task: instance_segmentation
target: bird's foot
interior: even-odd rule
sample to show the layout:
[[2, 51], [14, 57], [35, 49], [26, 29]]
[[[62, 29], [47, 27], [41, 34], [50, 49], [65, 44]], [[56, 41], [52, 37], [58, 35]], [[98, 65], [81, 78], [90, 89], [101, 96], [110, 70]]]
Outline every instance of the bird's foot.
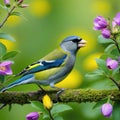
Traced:
[[7, 104], [4, 103], [0, 105], [0, 110], [6, 106]]
[[57, 102], [60, 101], [60, 97], [59, 97], [63, 91], [64, 92], [66, 89], [65, 88], [61, 88], [61, 90], [59, 87], [59, 90], [56, 94], [56, 98]]
[[43, 93], [46, 93], [46, 90], [44, 89], [39, 85], [38, 86]]

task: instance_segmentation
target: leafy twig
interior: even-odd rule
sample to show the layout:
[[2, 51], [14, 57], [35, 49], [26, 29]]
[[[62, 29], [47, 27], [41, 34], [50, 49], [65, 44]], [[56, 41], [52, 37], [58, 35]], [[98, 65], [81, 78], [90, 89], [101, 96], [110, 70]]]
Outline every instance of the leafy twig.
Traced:
[[9, 11], [8, 11], [7, 15], [4, 19], [0, 25], [0, 28], [3, 26], [10, 16], [14, 9], [15, 9], [16, 5], [13, 5]]
[[118, 88], [120, 91], [120, 86], [115, 80], [113, 77], [108, 77], [111, 81], [112, 79], [112, 81]]
[[120, 49], [117, 41], [116, 40], [115, 34], [112, 39], [114, 42], [114, 43], [116, 46], [119, 53], [120, 55]]

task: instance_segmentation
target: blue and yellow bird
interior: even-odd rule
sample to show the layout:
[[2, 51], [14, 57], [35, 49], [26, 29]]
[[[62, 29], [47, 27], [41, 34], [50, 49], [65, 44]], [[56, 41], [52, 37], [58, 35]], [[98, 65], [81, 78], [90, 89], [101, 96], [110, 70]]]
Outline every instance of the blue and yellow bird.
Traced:
[[70, 73], [74, 66], [76, 58], [76, 54], [80, 48], [85, 46], [86, 42], [86, 41], [81, 38], [77, 36], [70, 36], [66, 38], [61, 42], [61, 43], [59, 47], [50, 53], [49, 54], [38, 61], [32, 64], [27, 67], [22, 71], [15, 76], [21, 76], [19, 79], [5, 87], [0, 90], [0, 92], [3, 92], [10, 88], [20, 85], [25, 84], [29, 84], [34, 83], [40, 86], [41, 85], [48, 85], [52, 87], [56, 87], [53, 85], [61, 81]]

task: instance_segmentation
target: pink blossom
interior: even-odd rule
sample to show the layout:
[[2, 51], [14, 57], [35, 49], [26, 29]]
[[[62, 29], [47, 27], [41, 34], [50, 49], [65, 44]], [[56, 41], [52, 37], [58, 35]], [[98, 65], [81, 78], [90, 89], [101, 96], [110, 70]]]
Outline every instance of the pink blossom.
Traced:
[[113, 22], [113, 27], [116, 25], [120, 26], [120, 11], [119, 14], [118, 12], [114, 18], [112, 24]]
[[4, 4], [7, 6], [11, 5], [10, 4], [10, 0], [4, 0]]
[[106, 28], [102, 30], [102, 36], [107, 39], [110, 38], [111, 34], [110, 30]]
[[101, 16], [97, 16], [94, 20], [94, 30], [101, 30], [107, 27], [108, 25], [107, 21], [106, 20], [106, 19]]
[[0, 65], [0, 75], [11, 75], [12, 74], [11, 65], [13, 62], [9, 61], [3, 61], [5, 62], [1, 62]]
[[38, 120], [39, 116], [39, 113], [37, 112], [32, 112], [26, 115], [26, 120]]
[[114, 60], [110, 58], [109, 57], [106, 61], [106, 65], [108, 68], [113, 70], [117, 68], [118, 66], [118, 61], [116, 60]]
[[106, 103], [102, 105], [101, 109], [101, 113], [106, 117], [110, 117], [112, 113], [113, 109], [112, 105], [110, 103]]

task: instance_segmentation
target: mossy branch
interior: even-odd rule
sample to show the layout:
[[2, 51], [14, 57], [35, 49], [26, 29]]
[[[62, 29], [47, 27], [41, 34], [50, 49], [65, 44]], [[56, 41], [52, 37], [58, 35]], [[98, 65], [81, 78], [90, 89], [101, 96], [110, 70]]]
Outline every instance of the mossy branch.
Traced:
[[[96, 102], [101, 100], [102, 99], [108, 97], [106, 96], [111, 96], [111, 100], [116, 101], [120, 101], [120, 91], [118, 90], [103, 90], [87, 89], [68, 89], [66, 90], [60, 94], [58, 98], [57, 97], [56, 93], [59, 91], [55, 90], [48, 90], [46, 91], [49, 96], [50, 96], [53, 101], [53, 102], [57, 102], [57, 101], [66, 103], [67, 102], [80, 102], [78, 103], [85, 102]], [[28, 93], [22, 92], [8, 92], [0, 93], [0, 103], [7, 104], [19, 104], [24, 105], [22, 104], [27, 104], [31, 103], [28, 101], [41, 101], [42, 98], [45, 93], [46, 92], [40, 91], [36, 91], [38, 92], [26, 92]]]

